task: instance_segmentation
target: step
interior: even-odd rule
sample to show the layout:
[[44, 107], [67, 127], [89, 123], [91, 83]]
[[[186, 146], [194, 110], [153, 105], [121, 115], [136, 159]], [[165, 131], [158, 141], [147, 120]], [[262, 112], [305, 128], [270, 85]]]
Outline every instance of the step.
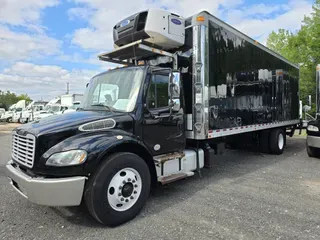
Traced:
[[167, 184], [183, 179], [194, 175], [194, 172], [181, 172], [173, 174], [166, 176], [162, 176], [158, 177], [158, 181], [162, 184], [164, 185]]
[[154, 161], [156, 161], [156, 162], [161, 164], [171, 160], [180, 159], [178, 158], [183, 159], [181, 158], [185, 157], [185, 153], [183, 152], [176, 152], [172, 153], [160, 155], [154, 157]]

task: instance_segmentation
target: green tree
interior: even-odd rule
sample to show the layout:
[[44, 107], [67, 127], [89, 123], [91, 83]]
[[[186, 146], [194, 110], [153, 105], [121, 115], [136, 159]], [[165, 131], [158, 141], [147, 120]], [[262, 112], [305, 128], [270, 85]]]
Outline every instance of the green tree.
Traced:
[[[316, 96], [316, 78], [315, 73], [317, 64], [320, 64], [320, 0], [316, 0], [313, 6], [313, 10], [310, 16], [304, 18], [300, 29], [295, 34], [285, 29], [280, 29], [276, 32], [272, 32], [267, 39], [267, 46], [271, 49], [279, 53], [291, 61], [300, 65], [300, 98], [306, 105], [307, 96], [311, 95], [314, 103]], [[315, 111], [315, 106], [313, 103], [313, 111]]]
[[30, 102], [33, 100], [26, 94], [22, 94], [18, 96], [17, 95], [18, 100], [26, 100], [26, 102]]
[[16, 95], [15, 93], [8, 91], [5, 92], [0, 90], [0, 107], [3, 108], [7, 109], [12, 105], [16, 103], [21, 100], [26, 100], [27, 103], [31, 102], [33, 100], [26, 94]]

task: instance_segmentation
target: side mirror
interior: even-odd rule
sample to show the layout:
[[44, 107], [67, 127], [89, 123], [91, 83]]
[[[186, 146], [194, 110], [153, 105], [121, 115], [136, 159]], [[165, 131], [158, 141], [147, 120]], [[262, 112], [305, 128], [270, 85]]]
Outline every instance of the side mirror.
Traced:
[[172, 108], [172, 110], [176, 112], [180, 110], [181, 106], [180, 105], [180, 91], [181, 77], [180, 72], [171, 72], [170, 74], [169, 87], [168, 92], [169, 90], [170, 102], [171, 102], [170, 105]]

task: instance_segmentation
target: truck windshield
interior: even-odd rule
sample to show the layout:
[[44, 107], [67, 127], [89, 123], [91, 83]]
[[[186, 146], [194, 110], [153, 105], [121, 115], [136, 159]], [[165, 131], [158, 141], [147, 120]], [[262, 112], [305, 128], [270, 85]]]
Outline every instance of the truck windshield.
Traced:
[[81, 104], [81, 108], [84, 110], [105, 110], [129, 112], [133, 111], [134, 107], [135, 107], [137, 98], [140, 88], [144, 72], [143, 68], [137, 67], [131, 68], [125, 68], [112, 71], [101, 74], [92, 78], [88, 87], [84, 95], [83, 101]]

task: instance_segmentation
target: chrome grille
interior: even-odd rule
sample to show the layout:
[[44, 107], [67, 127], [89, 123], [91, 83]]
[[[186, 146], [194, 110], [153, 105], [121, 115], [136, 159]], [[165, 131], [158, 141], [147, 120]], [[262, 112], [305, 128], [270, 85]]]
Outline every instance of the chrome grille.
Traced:
[[33, 167], [35, 151], [35, 136], [30, 134], [23, 135], [19, 135], [15, 132], [13, 132], [12, 139], [12, 159], [17, 162], [27, 167], [31, 168]]

